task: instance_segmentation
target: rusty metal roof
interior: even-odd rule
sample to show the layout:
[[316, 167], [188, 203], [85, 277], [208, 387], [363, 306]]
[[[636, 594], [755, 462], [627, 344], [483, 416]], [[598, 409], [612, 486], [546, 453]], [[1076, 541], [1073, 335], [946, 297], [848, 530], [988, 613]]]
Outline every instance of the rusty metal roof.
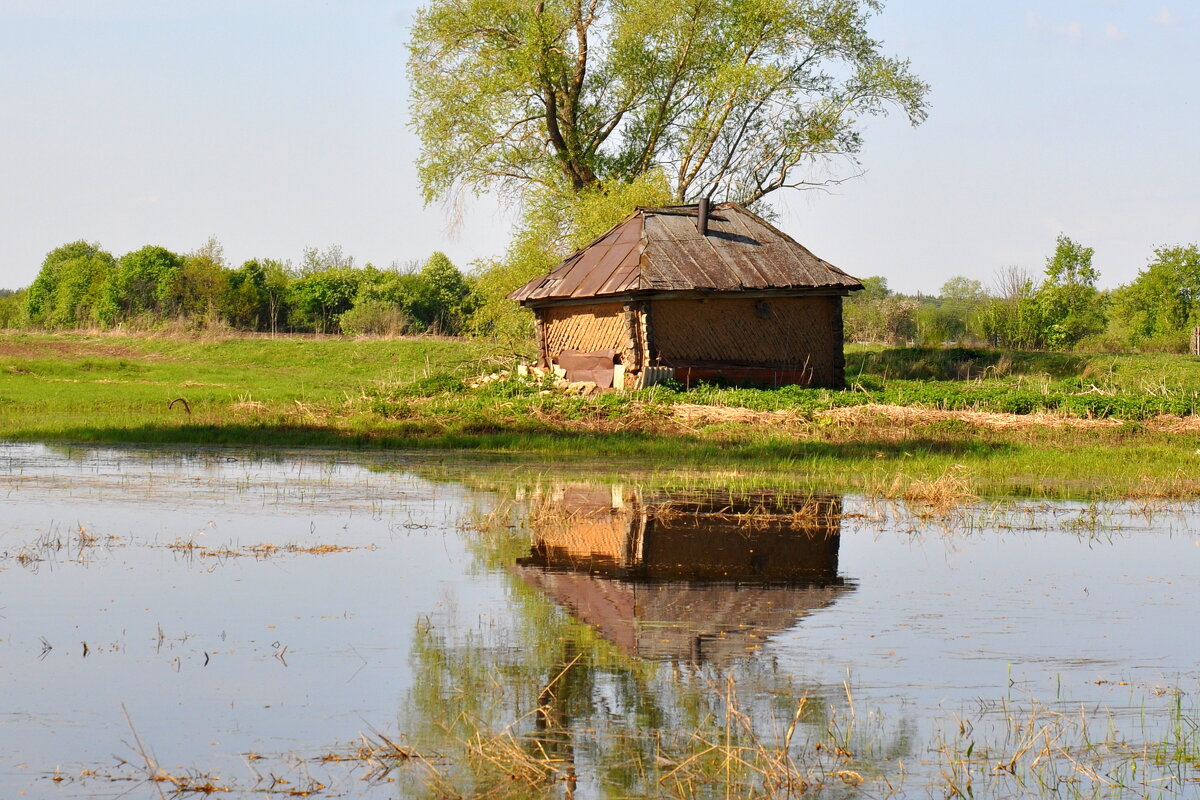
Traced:
[[561, 300], [595, 298], [616, 295], [678, 291], [741, 291], [830, 289], [848, 291], [862, 289], [861, 282], [821, 259], [781, 231], [737, 204], [725, 203], [712, 206], [706, 236], [697, 229], [697, 206], [638, 209], [614, 228], [568, 258], [548, 274], [534, 279], [508, 296], [528, 306]]

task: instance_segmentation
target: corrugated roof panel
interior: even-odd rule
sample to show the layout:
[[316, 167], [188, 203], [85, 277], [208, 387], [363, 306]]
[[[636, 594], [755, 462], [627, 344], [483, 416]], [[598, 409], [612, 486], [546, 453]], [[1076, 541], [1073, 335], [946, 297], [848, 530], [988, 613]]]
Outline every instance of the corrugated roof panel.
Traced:
[[644, 215], [638, 215], [638, 216], [622, 225], [617, 231], [618, 235], [616, 241], [621, 243], [630, 242], [638, 243], [642, 237], [644, 229]]
[[625, 244], [611, 243], [604, 251], [596, 265], [572, 295], [578, 297], [584, 297], [596, 294], [598, 289], [609, 281], [628, 253], [637, 246], [636, 242], [623, 243]]
[[737, 283], [731, 277], [727, 268], [718, 261], [707, 238], [699, 235], [694, 218], [667, 216], [658, 217], [662, 237], [659, 241], [666, 247], [683, 274], [691, 279], [694, 289], [737, 289]]
[[763, 220], [736, 204], [720, 204], [712, 210], [708, 236], [701, 236], [696, 227], [696, 207], [641, 209], [578, 253], [573, 254], [551, 273], [533, 280], [509, 296], [522, 301], [542, 301], [618, 294], [633, 291], [787, 289], [835, 287], [858, 289], [862, 284], [821, 259]]
[[773, 245], [773, 237], [766, 235], [764, 230], [751, 230], [740, 215], [729, 215], [728, 221], [719, 225], [711, 237], [714, 248], [734, 269], [741, 287], [752, 289], [760, 289], [787, 284], [789, 276], [774, 263], [779, 255]]
[[638, 279], [640, 272], [641, 248], [639, 240], [638, 242], [629, 243], [627, 253], [620, 261], [617, 267], [597, 291], [597, 294], [607, 295], [635, 291], [640, 287]]
[[610, 248], [607, 241], [602, 241], [584, 251], [570, 272], [564, 278], [562, 284], [555, 293], [555, 296], [580, 296], [582, 286], [589, 281], [598, 270]]
[[705, 278], [691, 259], [679, 251], [673, 242], [655, 241], [647, 243], [646, 256], [651, 267], [648, 271], [653, 288], [664, 290], [683, 290], [696, 288], [698, 282], [705, 283]]
[[596, 295], [612, 295], [638, 290], [637, 279], [639, 271], [637, 263], [621, 266], [596, 291]]
[[683, 289], [690, 288], [691, 282], [688, 276], [683, 273], [672, 257], [659, 242], [648, 242], [643, 255], [642, 279], [646, 282], [641, 288], [645, 289], [662, 290]]

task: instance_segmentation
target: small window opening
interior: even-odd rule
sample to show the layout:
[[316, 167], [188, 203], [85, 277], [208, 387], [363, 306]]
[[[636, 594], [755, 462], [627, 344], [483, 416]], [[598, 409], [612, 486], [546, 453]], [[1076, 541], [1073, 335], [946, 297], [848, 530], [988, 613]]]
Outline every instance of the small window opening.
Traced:
[[757, 316], [762, 319], [767, 319], [771, 318], [771, 309], [768, 301], [764, 299], [761, 299], [756, 302], [756, 308]]

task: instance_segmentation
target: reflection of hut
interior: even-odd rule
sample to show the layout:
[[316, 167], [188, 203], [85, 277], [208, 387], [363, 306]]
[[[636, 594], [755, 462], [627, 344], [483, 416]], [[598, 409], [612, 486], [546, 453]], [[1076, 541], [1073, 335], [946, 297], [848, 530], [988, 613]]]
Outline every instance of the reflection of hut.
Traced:
[[561, 370], [569, 380], [594, 380], [600, 387], [640, 388], [669, 376], [682, 381], [721, 379], [739, 383], [808, 385], [840, 388], [843, 384], [842, 297], [863, 287], [859, 281], [812, 254], [800, 244], [738, 204], [702, 205], [639, 209], [607, 233], [509, 296], [535, 311], [540, 366]]
[[630, 654], [648, 658], [691, 661], [727, 659], [757, 647], [766, 636], [791, 627], [802, 616], [829, 605], [848, 588], [837, 575], [841, 502], [832, 498], [809, 499], [796, 505], [779, 498], [746, 499], [732, 503], [707, 497], [645, 498], [636, 488], [571, 486], [558, 488], [536, 500], [531, 517], [533, 544], [529, 557], [518, 560], [517, 572], [526, 580]]

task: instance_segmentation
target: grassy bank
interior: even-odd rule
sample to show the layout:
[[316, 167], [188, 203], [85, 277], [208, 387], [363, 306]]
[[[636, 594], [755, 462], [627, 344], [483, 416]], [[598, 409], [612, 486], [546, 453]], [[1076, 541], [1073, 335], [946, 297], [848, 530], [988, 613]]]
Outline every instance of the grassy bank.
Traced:
[[771, 390], [676, 386], [590, 398], [567, 395], [513, 376], [473, 386], [472, 377], [500, 369], [514, 357], [477, 343], [436, 339], [372, 340], [249, 337], [205, 339], [70, 335], [4, 334], [0, 340], [0, 439], [21, 440], [361, 447], [468, 451], [541, 469], [548, 462], [585, 467], [600, 458], [607, 467], [717, 474], [724, 480], [763, 480], [790, 487], [902, 494], [939, 481], [981, 495], [1200, 497], [1200, 424], [1192, 416], [1200, 405], [1200, 359], [1157, 355], [1094, 356], [954, 350], [851, 348], [847, 353], [849, 390], [842, 392], [788, 388]]

